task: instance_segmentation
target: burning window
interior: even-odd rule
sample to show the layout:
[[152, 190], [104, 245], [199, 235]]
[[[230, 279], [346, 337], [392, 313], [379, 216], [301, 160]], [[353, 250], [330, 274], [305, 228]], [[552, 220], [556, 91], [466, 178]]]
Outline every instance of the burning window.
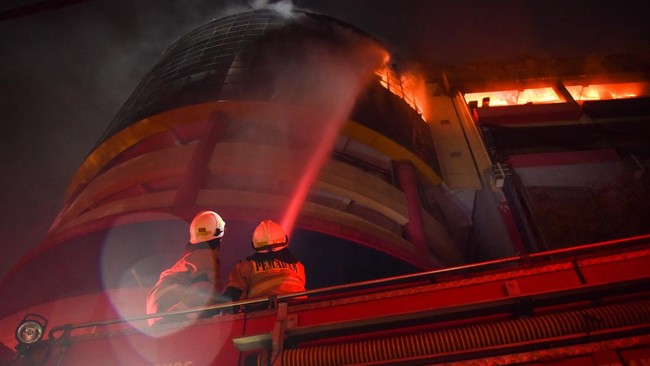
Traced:
[[413, 92], [408, 87], [408, 83], [397, 75], [388, 67], [384, 65], [384, 67], [375, 71], [375, 72], [379, 77], [380, 84], [394, 94], [401, 98], [419, 114], [422, 116], [423, 112], [420, 103], [415, 97]]
[[511, 90], [495, 91], [476, 93], [467, 93], [463, 96], [468, 104], [472, 101], [476, 101], [479, 106], [499, 106], [520, 105], [532, 103], [539, 104], [564, 103], [566, 101], [558, 95], [552, 87], [546, 87], [542, 88], [533, 88], [521, 90]]
[[641, 97], [650, 95], [650, 83], [639, 82], [641, 83], [619, 83], [603, 84], [581, 85], [567, 85], [566, 88], [575, 100], [578, 102], [593, 100], [600, 100], [623, 99]]

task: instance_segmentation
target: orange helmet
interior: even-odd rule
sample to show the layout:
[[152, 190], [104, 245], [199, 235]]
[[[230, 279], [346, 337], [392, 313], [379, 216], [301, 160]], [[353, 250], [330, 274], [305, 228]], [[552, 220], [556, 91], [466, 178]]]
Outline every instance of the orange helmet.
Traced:
[[216, 213], [212, 211], [202, 211], [197, 214], [190, 225], [190, 243], [195, 244], [223, 237], [225, 228], [225, 223], [221, 217]]
[[265, 220], [258, 225], [254, 231], [252, 240], [253, 248], [258, 252], [267, 253], [265, 252], [277, 251], [286, 248], [288, 245], [288, 238], [284, 231], [280, 225], [270, 220]]

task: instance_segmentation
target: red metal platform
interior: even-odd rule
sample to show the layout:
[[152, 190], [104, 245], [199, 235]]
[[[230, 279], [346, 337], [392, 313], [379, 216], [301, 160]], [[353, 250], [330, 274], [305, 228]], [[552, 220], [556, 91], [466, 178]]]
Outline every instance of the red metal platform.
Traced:
[[[11, 365], [248, 365], [397, 365], [462, 364], [489, 365], [521, 364], [532, 365], [644, 365], [650, 358], [650, 237], [636, 238], [434, 271], [308, 291], [294, 296], [243, 301], [209, 308], [215, 311], [234, 307], [242, 312], [192, 321], [172, 322], [151, 328], [146, 325], [147, 316], [82, 324], [56, 326], [49, 331], [49, 338], [20, 353]], [[252, 307], [268, 306], [273, 308], [254, 311]], [[189, 312], [175, 312], [167, 315], [185, 314]]]

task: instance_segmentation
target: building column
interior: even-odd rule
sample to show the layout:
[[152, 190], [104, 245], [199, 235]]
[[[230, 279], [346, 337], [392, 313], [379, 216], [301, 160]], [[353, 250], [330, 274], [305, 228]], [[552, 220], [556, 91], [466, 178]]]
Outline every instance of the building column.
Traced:
[[406, 239], [413, 243], [418, 254], [425, 254], [429, 257], [426, 233], [424, 229], [424, 222], [422, 214], [422, 206], [414, 167], [410, 161], [403, 160], [398, 162], [395, 166], [399, 185], [406, 195], [407, 204], [408, 208], [409, 220], [404, 226]]
[[178, 207], [183, 206], [190, 206], [195, 204], [199, 192], [203, 185], [208, 174], [210, 160], [219, 137], [223, 135], [225, 124], [222, 116], [212, 116], [205, 124], [203, 133], [196, 146], [193, 152], [184, 175], [179, 185], [174, 201], [174, 206]]

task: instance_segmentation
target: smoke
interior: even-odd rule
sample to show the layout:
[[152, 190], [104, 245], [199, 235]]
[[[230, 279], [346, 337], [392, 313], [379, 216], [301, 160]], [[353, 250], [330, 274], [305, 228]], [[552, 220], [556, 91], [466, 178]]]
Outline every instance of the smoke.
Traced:
[[266, 0], [254, 0], [250, 3], [250, 7], [254, 10], [266, 9], [271, 10], [276, 12], [285, 18], [290, 19], [295, 16], [294, 10], [294, 6], [291, 0], [272, 1]]
[[[0, 23], [0, 53], [12, 57], [3, 57], [0, 69], [0, 107], [3, 111], [4, 125], [0, 167], [10, 179], [3, 179], [0, 187], [4, 193], [4, 214], [0, 231], [0, 243], [18, 242], [14, 245], [0, 248], [0, 278], [29, 249], [40, 243], [61, 207], [66, 187], [75, 170], [91, 150], [122, 105], [167, 47], [183, 34], [214, 17], [248, 9], [238, 0], [225, 0], [216, 5], [213, 1], [190, 0], [181, 2], [124, 2], [119, 5], [104, 1], [90, 2]], [[25, 222], [30, 222], [30, 229], [20, 233], [15, 229]], [[40, 184], [44, 178], [48, 181], [47, 185]]]

